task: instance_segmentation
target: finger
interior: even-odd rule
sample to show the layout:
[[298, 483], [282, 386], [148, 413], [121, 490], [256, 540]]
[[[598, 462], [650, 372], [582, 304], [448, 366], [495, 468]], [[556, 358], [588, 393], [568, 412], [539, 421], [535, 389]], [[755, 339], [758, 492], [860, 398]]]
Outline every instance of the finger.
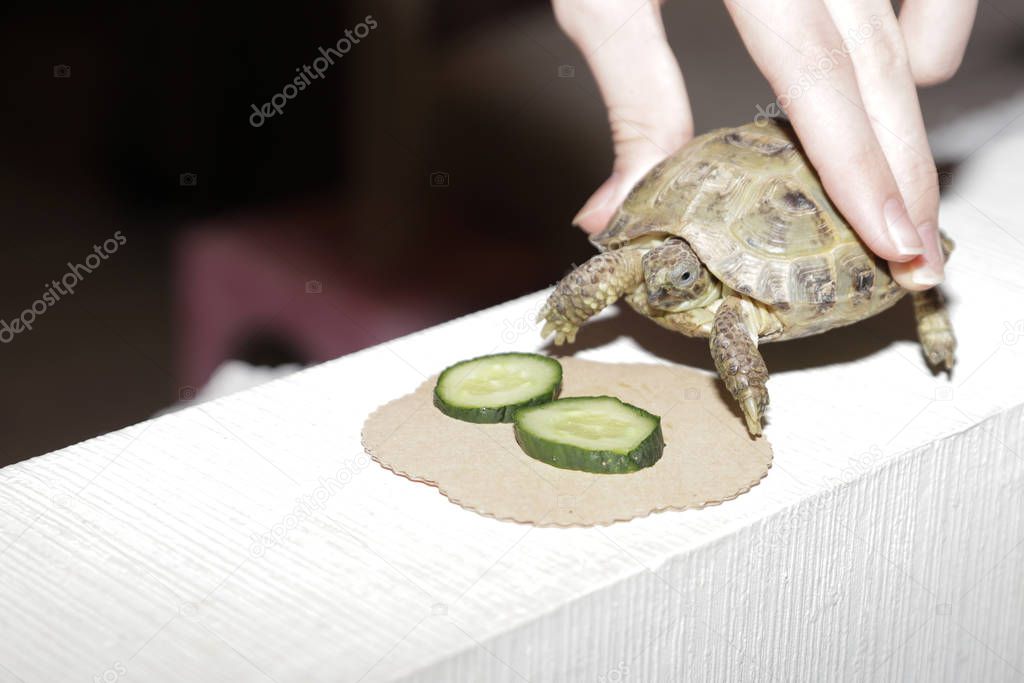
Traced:
[[[904, 201], [911, 222], [919, 232], [923, 225], [937, 225], [939, 198], [937, 172], [929, 146], [912, 73], [899, 24], [888, 0], [862, 0], [852, 3], [847, 0], [825, 0], [825, 5], [840, 35], [844, 37], [843, 48], [850, 56], [865, 111]], [[942, 282], [944, 264], [940, 254], [936, 259], [926, 243], [926, 255], [913, 261], [910, 266], [894, 267], [893, 273], [899, 283], [908, 289], [923, 289]]]
[[866, 114], [850, 58], [842, 49], [841, 38], [823, 4], [815, 0], [798, 0], [787, 4], [782, 14], [773, 0], [726, 0], [726, 5], [753, 59], [779, 96], [779, 104], [786, 110], [809, 157], [833, 202], [872, 251], [889, 261], [908, 261], [924, 252], [924, 247], [908, 215], [895, 179]]
[[[919, 226], [919, 233], [925, 245], [925, 253], [908, 263], [890, 263], [890, 269], [895, 279], [907, 289], [916, 290], [927, 289], [942, 282], [944, 278], [944, 269], [945, 257], [943, 253], [941, 238], [937, 225], [929, 222]], [[934, 274], [937, 267], [939, 274]]]
[[905, 0], [900, 9], [899, 20], [904, 37], [914, 78], [919, 85], [932, 85], [946, 81], [955, 74], [963, 58], [977, 10], [977, 0]]
[[591, 233], [601, 230], [632, 187], [650, 168], [677, 149], [692, 136], [693, 122], [682, 74], [666, 39], [658, 0], [649, 0], [638, 7], [635, 0], [598, 3], [585, 0], [554, 0], [555, 15], [563, 29], [582, 51], [598, 83], [610, 119], [615, 157], [612, 175], [588, 201], [573, 222]]

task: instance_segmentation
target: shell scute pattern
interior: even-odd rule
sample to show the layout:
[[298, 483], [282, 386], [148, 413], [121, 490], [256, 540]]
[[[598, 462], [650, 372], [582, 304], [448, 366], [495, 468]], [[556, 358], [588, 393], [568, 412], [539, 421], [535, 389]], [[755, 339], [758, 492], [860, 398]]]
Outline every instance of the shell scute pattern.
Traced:
[[836, 278], [832, 263], [831, 254], [810, 256], [794, 259], [790, 272], [790, 280], [791, 300], [796, 303], [805, 303], [816, 307], [824, 311], [836, 304]]
[[694, 163], [681, 165], [679, 171], [673, 179], [660, 188], [654, 199], [654, 206], [663, 208], [667, 203], [669, 209], [676, 207], [685, 209], [691, 205], [705, 184], [716, 171], [717, 166], [709, 161], [698, 160]]
[[725, 143], [744, 149], [751, 149], [756, 151], [758, 155], [767, 156], [778, 156], [793, 152], [796, 146], [789, 140], [783, 139], [770, 135], [751, 134], [749, 130], [740, 129], [731, 131], [721, 137]]
[[837, 286], [840, 291], [849, 291], [852, 303], [857, 304], [862, 303], [871, 297], [879, 277], [876, 261], [862, 252], [861, 250], [849, 245], [845, 245], [834, 252], [834, 260], [836, 264], [836, 274]]
[[712, 166], [691, 200], [685, 205], [684, 224], [721, 225], [729, 225], [749, 202], [749, 195], [753, 190], [751, 176], [741, 168], [728, 163], [721, 163]]
[[767, 258], [787, 257], [820, 253], [835, 246], [840, 239], [827, 215], [827, 210], [820, 207], [790, 178], [766, 180], [762, 185], [762, 195], [755, 208], [728, 226], [737, 238], [745, 242], [751, 249]]
[[892, 280], [886, 265], [871, 254], [831, 203], [787, 123], [770, 122], [714, 131], [694, 140], [662, 163], [635, 187], [606, 230], [592, 240], [601, 249], [615, 248], [648, 233], [674, 234], [686, 240], [711, 272], [729, 287], [782, 311], [805, 310], [800, 316], [822, 317], [872, 314], [889, 305], [900, 288]]

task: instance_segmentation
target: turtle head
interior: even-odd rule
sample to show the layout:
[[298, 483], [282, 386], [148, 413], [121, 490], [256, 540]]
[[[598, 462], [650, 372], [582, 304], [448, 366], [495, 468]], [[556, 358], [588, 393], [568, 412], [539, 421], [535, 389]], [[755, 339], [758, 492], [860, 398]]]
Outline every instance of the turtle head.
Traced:
[[678, 312], [704, 306], [717, 296], [719, 290], [717, 282], [686, 242], [677, 238], [670, 238], [661, 244], [648, 250], [642, 260], [648, 303], [654, 309], [669, 312]]

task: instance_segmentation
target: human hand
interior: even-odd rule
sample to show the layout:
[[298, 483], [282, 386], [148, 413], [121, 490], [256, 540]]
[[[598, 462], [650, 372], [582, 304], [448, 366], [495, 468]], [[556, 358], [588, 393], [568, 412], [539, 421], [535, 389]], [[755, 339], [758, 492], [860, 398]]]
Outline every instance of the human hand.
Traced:
[[[889, 260], [894, 277], [907, 289], [923, 290], [943, 281], [943, 259], [937, 228], [939, 196], [936, 168], [927, 140], [915, 86], [942, 82], [952, 76], [960, 64], [976, 11], [976, 0], [904, 0], [898, 19], [887, 0], [726, 0], [725, 4], [751, 56], [773, 88], [833, 202], [864, 241], [878, 255]], [[635, 183], [655, 164], [693, 137], [693, 122], [682, 74], [665, 37], [658, 0], [649, 0], [638, 6], [634, 0], [552, 0], [557, 21], [584, 54], [596, 78], [609, 114], [615, 154], [612, 176], [586, 202], [573, 221], [589, 233], [601, 230]]]

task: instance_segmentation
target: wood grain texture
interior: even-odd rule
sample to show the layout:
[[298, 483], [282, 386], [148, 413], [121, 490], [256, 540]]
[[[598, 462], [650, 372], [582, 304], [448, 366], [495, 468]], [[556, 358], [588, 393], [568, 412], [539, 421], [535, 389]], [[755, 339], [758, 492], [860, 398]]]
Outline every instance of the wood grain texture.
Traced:
[[[771, 475], [749, 493], [718, 508], [661, 514], [602, 529], [529, 528], [467, 513], [430, 488], [384, 472], [361, 453], [359, 429], [367, 414], [457, 359], [490, 352], [537, 349], [533, 319], [545, 295], [541, 293], [343, 358], [261, 387], [110, 434], [0, 471], [0, 680], [69, 680], [478, 681], [878, 680], [1009, 681], [1024, 678], [1024, 358], [1024, 229], [1017, 171], [1024, 149], [1022, 133], [1005, 132], [961, 170], [943, 207], [943, 226], [958, 242], [947, 287], [962, 348], [952, 382], [928, 372], [915, 340], [909, 304], [850, 329], [764, 348], [773, 398], [765, 431], [776, 451]], [[611, 312], [581, 330], [576, 351], [585, 358], [626, 362], [669, 360], [712, 370], [705, 344], [666, 332], [628, 312]]]

